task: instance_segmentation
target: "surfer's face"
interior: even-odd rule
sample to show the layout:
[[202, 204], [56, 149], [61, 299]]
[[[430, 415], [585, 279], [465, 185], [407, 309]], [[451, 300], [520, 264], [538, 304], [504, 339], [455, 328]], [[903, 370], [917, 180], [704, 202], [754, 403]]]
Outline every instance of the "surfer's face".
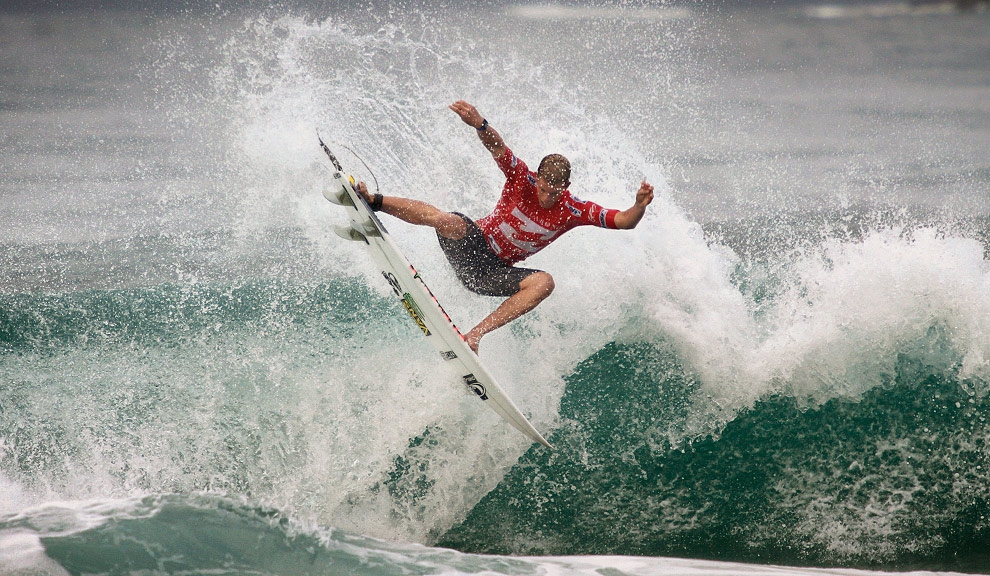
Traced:
[[570, 184], [569, 180], [571, 170], [570, 163], [567, 158], [559, 154], [550, 154], [542, 159], [536, 174], [536, 182], [538, 187], [540, 204], [545, 208], [551, 208]]
[[537, 172], [536, 181], [538, 192], [539, 202], [544, 208], [548, 208], [554, 205], [560, 197], [563, 192], [567, 189], [569, 182], [565, 182], [561, 184], [553, 184], [542, 175]]

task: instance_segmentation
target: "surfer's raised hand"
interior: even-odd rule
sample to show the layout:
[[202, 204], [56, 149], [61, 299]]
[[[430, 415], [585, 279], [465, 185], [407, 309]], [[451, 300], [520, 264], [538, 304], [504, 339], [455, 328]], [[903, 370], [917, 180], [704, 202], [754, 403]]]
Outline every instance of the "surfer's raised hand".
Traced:
[[484, 117], [478, 111], [474, 106], [462, 100], [459, 100], [448, 107], [453, 111], [458, 114], [465, 123], [477, 129], [481, 128], [485, 121]]
[[631, 229], [636, 227], [645, 214], [646, 208], [654, 199], [654, 186], [643, 180], [636, 194], [636, 200], [633, 206], [626, 210], [619, 212], [615, 217], [615, 224], [618, 229]]
[[498, 132], [490, 126], [488, 122], [474, 106], [462, 100], [459, 100], [448, 107], [459, 115], [464, 122], [476, 129], [479, 137], [483, 144], [496, 159], [501, 158], [507, 148], [504, 142]]
[[636, 205], [644, 208], [652, 202], [654, 198], [654, 187], [644, 180], [641, 184], [636, 196]]

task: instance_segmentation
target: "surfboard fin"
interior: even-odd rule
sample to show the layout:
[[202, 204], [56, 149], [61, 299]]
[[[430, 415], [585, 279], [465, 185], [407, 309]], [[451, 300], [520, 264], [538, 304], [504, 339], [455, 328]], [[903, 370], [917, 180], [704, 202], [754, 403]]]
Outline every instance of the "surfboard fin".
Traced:
[[354, 206], [353, 202], [344, 187], [344, 185], [335, 180], [325, 184], [323, 191], [323, 196], [329, 201], [334, 204], [347, 207], [352, 207]]
[[368, 242], [366, 236], [357, 230], [350, 226], [334, 225], [332, 228], [337, 235], [346, 240], [353, 241], [359, 241], [367, 243]]

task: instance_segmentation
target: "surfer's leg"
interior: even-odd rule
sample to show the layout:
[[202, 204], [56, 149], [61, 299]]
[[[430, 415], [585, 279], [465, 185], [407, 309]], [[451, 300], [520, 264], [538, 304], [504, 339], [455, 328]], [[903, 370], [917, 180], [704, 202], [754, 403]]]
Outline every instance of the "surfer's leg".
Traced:
[[519, 283], [520, 290], [507, 299], [493, 312], [465, 335], [465, 340], [477, 354], [481, 338], [486, 334], [501, 327], [525, 314], [533, 309], [551, 294], [555, 286], [552, 276], [548, 272], [538, 271], [531, 274]]
[[425, 202], [393, 196], [383, 198], [381, 211], [412, 224], [430, 226], [436, 229], [440, 236], [453, 240], [460, 240], [465, 236], [467, 229], [465, 222], [461, 217], [455, 214], [443, 211]]
[[[461, 216], [443, 211], [430, 204], [421, 201], [393, 196], [383, 196], [380, 211], [412, 224], [430, 226], [436, 229], [440, 236], [454, 240], [461, 240], [465, 235], [468, 227]], [[366, 186], [362, 181], [357, 188], [370, 203], [372, 199], [368, 192]]]

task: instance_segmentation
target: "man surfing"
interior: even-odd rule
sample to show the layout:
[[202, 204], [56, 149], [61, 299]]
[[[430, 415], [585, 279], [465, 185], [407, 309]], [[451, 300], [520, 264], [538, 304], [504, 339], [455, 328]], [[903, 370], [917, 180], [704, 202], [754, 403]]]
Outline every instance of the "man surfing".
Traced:
[[372, 208], [413, 224], [434, 227], [441, 247], [460, 281], [470, 290], [483, 295], [507, 298], [495, 310], [463, 337], [476, 354], [483, 336], [530, 311], [551, 294], [555, 286], [552, 276], [545, 271], [516, 267], [517, 263], [541, 250], [572, 228], [585, 225], [614, 229], [631, 229], [637, 226], [654, 196], [654, 187], [644, 180], [639, 187], [633, 206], [625, 210], [606, 209], [595, 203], [580, 200], [569, 193], [571, 163], [563, 156], [554, 153], [543, 158], [537, 171], [533, 172], [507, 147], [499, 134], [471, 104], [460, 100], [449, 107], [467, 124], [476, 129], [480, 139], [506, 177], [501, 196], [492, 213], [477, 222], [458, 212], [446, 212], [422, 201], [378, 194], [370, 195], [363, 181], [357, 186]]

